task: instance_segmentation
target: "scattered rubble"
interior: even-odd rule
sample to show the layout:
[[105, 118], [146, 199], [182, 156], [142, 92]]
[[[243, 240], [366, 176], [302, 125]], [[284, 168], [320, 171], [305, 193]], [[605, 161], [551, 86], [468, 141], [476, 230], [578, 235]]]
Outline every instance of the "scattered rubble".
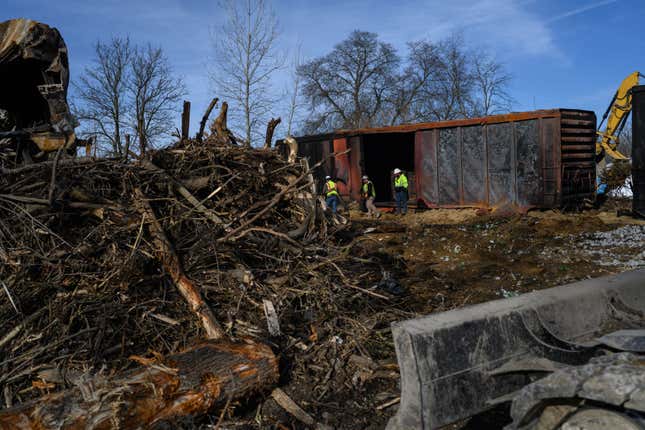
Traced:
[[[586, 251], [609, 249], [622, 242], [611, 254], [627, 261], [643, 253], [637, 246], [644, 227], [607, 225], [597, 212], [565, 215], [552, 212], [506, 218], [479, 216], [473, 211], [431, 211], [399, 217], [387, 214], [375, 221], [351, 212], [351, 224], [334, 224], [313, 195], [311, 167], [282, 159], [276, 151], [237, 147], [206, 139], [201, 142], [189, 140], [150, 154], [149, 161], [126, 162], [109, 159], [65, 158], [32, 165], [3, 168], [0, 184], [0, 294], [10, 299], [0, 301], [0, 387], [6, 412], [21, 410], [59, 393], [73, 393], [85, 386], [78, 381], [103, 380], [114, 389], [143, 367], [172, 368], [166, 359], [194, 347], [212, 335], [177, 287], [180, 280], [161, 251], [154, 219], [167, 239], [186, 280], [195, 286], [228, 342], [252, 341], [260, 348], [268, 347], [279, 363], [279, 381], [267, 378], [250, 390], [216, 402], [185, 417], [171, 416], [174, 427], [191, 428], [198, 424], [253, 428], [312, 425], [321, 428], [381, 428], [396, 409], [399, 400], [398, 371], [389, 326], [394, 321], [528, 291], [619, 270], [625, 266], [603, 264], [604, 257], [592, 258]], [[147, 201], [153, 213], [141, 207]]]

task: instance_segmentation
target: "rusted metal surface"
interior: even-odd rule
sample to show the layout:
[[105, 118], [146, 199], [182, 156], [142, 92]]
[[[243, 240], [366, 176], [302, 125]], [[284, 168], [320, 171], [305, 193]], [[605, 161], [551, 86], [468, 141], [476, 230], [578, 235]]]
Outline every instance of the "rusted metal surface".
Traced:
[[3, 136], [20, 141], [24, 140], [32, 142], [38, 149], [32, 152], [52, 152], [63, 146], [70, 148], [77, 143], [74, 129], [76, 122], [70, 113], [66, 97], [69, 81], [69, 72], [67, 48], [58, 30], [41, 23], [25, 19], [15, 19], [0, 23], [0, 109], [7, 111], [11, 122], [18, 134]]
[[[351, 148], [350, 154], [335, 157], [334, 166], [327, 166], [326, 173], [345, 180], [349, 188], [340, 190], [353, 198], [358, 198], [361, 174], [376, 176], [364, 160], [380, 157], [387, 161], [402, 151], [404, 145], [413, 145], [413, 167], [404, 168], [415, 185], [411, 193], [417, 202], [433, 207], [507, 207], [522, 211], [535, 207], [542, 208], [574, 206], [586, 198], [592, 198], [595, 191], [595, 172], [594, 151], [596, 118], [592, 111], [553, 109], [455, 121], [414, 124], [380, 128], [353, 130], [341, 130], [334, 133], [334, 152]], [[308, 148], [299, 153], [315, 163], [322, 154], [311, 151], [317, 144], [316, 135], [300, 138], [308, 142]], [[376, 173], [379, 177], [389, 175], [389, 171], [382, 164]], [[387, 139], [388, 146], [383, 150], [383, 139]], [[380, 141], [375, 135], [381, 135]]]
[[645, 217], [645, 86], [633, 87], [632, 94], [632, 125], [633, 129], [632, 152], [632, 171], [633, 193], [633, 212]]
[[39, 122], [56, 125], [60, 128], [71, 127], [68, 106], [66, 100], [69, 76], [67, 48], [60, 34], [56, 29], [34, 21], [22, 19], [16, 19], [0, 23], [0, 84], [3, 88], [0, 92], [0, 107], [10, 112], [15, 119], [17, 128], [34, 127]]
[[333, 140], [333, 153], [340, 153], [334, 157], [334, 172], [329, 172], [329, 174], [341, 181], [337, 184], [339, 193], [346, 196], [350, 194], [349, 186], [350, 184], [350, 156], [346, 151], [348, 148], [348, 138], [339, 138]]
[[349, 130], [339, 130], [334, 133], [338, 136], [345, 136], [361, 134], [392, 133], [405, 133], [438, 128], [459, 127], [474, 125], [478, 125], [493, 124], [531, 119], [560, 117], [560, 109], [553, 109], [551, 110], [540, 110], [528, 112], [511, 113], [507, 114], [448, 121], [407, 124], [385, 127], [372, 128]]
[[355, 200], [359, 200], [360, 196], [362, 169], [363, 162], [362, 157], [362, 145], [361, 136], [354, 136], [349, 139], [349, 147], [351, 150], [348, 155], [350, 164], [348, 188], [349, 188], [350, 197]]

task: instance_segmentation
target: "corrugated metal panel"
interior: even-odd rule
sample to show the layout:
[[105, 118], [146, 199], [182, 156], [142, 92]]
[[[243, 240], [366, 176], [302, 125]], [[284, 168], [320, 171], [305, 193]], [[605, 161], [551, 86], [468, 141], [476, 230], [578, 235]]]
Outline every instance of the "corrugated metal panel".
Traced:
[[591, 112], [568, 110], [562, 110], [560, 134], [561, 138], [562, 186], [562, 200], [561, 205], [568, 206], [575, 206], [580, 199], [591, 193], [595, 192], [595, 180], [596, 174], [595, 151], [596, 133], [595, 124], [596, 120], [595, 115]]
[[350, 194], [349, 190], [350, 180], [350, 165], [349, 154], [344, 152], [348, 149], [348, 143], [346, 138], [338, 138], [333, 140], [333, 149], [334, 153], [340, 153], [334, 157], [334, 171], [332, 176], [339, 179], [338, 188], [340, 194], [346, 196]]
[[516, 179], [517, 199], [516, 204], [521, 207], [528, 207], [538, 204], [541, 200], [541, 195], [543, 187], [541, 184], [541, 155], [540, 146], [539, 123], [535, 120], [521, 121], [514, 123], [515, 129], [516, 147]]
[[485, 205], [488, 201], [487, 196], [488, 170], [486, 164], [486, 153], [485, 136], [477, 126], [469, 126], [461, 128], [462, 138], [462, 154], [463, 198], [462, 203], [469, 202], [474, 205]]
[[355, 136], [349, 139], [349, 147], [351, 150], [349, 154], [350, 172], [348, 184], [351, 198], [355, 200], [360, 200], [360, 193], [362, 170], [362, 144], [360, 136]]
[[492, 206], [498, 206], [506, 204], [512, 204], [514, 200], [514, 172], [512, 168], [514, 159], [513, 128], [512, 124], [506, 123], [488, 125], [484, 130], [487, 136], [488, 156], [489, 188], [489, 199], [488, 204]]
[[[533, 116], [521, 115], [508, 122], [485, 122], [479, 125], [436, 127], [431, 130], [417, 131], [415, 139], [415, 169], [417, 173], [419, 197], [429, 207], [482, 206], [514, 206], [521, 210], [537, 207], [548, 208], [576, 202], [593, 195], [595, 176], [593, 168], [593, 135], [595, 131], [595, 117], [592, 112], [563, 110], [561, 118], [541, 114]], [[571, 117], [580, 122], [575, 125], [570, 123]], [[579, 137], [572, 141], [571, 136]]]
[[439, 172], [437, 162], [437, 142], [438, 130], [428, 130], [426, 131], [420, 131], [415, 134], [415, 165], [417, 194], [420, 200], [426, 202], [426, 204], [431, 205], [439, 200], [438, 187], [438, 174]]

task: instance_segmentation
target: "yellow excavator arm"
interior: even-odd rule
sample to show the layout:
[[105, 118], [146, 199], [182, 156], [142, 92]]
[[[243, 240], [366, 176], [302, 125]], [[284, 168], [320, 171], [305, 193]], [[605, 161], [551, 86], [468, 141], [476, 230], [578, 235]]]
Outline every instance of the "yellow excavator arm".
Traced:
[[[627, 157], [618, 151], [619, 140], [619, 136], [626, 122], [628, 116], [632, 108], [632, 100], [631, 89], [639, 84], [639, 77], [643, 76], [638, 72], [634, 72], [625, 78], [618, 89], [602, 119], [597, 132], [598, 138], [596, 145], [596, 153], [597, 161], [600, 161], [606, 154], [615, 159], [627, 159]], [[607, 121], [606, 128], [602, 132], [600, 128], [606, 119]]]

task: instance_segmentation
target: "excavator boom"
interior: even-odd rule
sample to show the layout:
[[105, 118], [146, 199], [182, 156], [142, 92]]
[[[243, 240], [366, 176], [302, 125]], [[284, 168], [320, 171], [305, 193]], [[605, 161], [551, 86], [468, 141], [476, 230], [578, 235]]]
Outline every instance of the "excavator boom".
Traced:
[[[596, 155], [599, 162], [606, 154], [615, 159], [626, 159], [628, 158], [617, 150], [619, 141], [618, 137], [624, 126], [628, 116], [632, 108], [632, 98], [631, 89], [639, 84], [639, 77], [642, 76], [639, 72], [634, 72], [625, 78], [619, 87], [602, 119], [597, 133], [599, 137], [596, 146]], [[605, 130], [601, 132], [600, 128], [606, 119], [607, 123]]]

